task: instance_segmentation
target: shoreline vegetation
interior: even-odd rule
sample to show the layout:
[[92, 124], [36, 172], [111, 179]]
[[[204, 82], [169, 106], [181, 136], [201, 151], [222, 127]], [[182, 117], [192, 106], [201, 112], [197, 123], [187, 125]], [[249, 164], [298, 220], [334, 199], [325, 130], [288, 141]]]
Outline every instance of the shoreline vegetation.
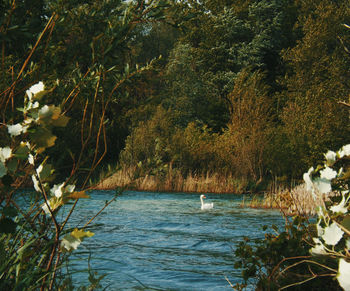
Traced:
[[159, 176], [150, 174], [148, 174], [135, 178], [135, 169], [121, 169], [108, 177], [101, 180], [94, 188], [97, 190], [108, 190], [123, 187], [129, 190], [160, 192], [191, 192], [195, 193], [199, 192], [220, 194], [231, 194], [229, 193], [241, 194], [246, 193], [248, 182], [241, 181], [231, 175], [224, 176], [224, 175], [205, 173], [207, 174], [190, 174], [185, 177], [178, 171], [170, 170], [164, 175]]
[[[135, 169], [121, 169], [113, 174], [101, 179], [93, 189], [98, 190], [109, 190], [119, 188], [124, 188], [128, 190], [160, 192], [208, 193], [219, 194], [223, 194], [242, 195], [241, 208], [245, 207], [267, 209], [278, 209], [286, 215], [315, 215], [317, 207], [323, 203], [321, 197], [315, 201], [310, 192], [306, 190], [305, 184], [301, 184], [291, 187], [279, 187], [275, 185], [271, 186], [269, 190], [262, 192], [247, 191], [248, 181], [239, 180], [231, 175], [224, 176], [224, 175], [205, 173], [207, 174], [190, 174], [185, 178], [180, 172], [171, 170], [165, 175], [160, 176], [148, 174], [135, 179]], [[246, 197], [248, 193], [251, 197]]]

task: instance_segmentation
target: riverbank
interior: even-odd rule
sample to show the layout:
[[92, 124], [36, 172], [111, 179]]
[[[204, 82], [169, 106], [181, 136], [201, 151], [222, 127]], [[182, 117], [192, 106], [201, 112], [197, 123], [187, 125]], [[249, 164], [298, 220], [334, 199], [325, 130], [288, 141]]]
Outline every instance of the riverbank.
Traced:
[[[169, 170], [167, 174], [162, 176], [146, 175], [140, 177], [136, 177], [135, 170], [127, 170], [123, 169], [116, 172], [108, 177], [101, 180], [93, 189], [100, 190], [109, 190], [119, 188], [124, 188], [128, 190], [159, 192], [178, 192], [228, 194], [248, 194], [248, 182], [243, 180], [239, 180], [231, 175], [225, 176], [207, 173], [200, 175], [194, 175], [190, 174], [185, 178], [178, 172]], [[241, 207], [272, 209], [278, 209], [287, 215], [315, 215], [317, 207], [324, 203], [320, 195], [316, 201], [312, 196], [311, 192], [307, 191], [304, 184], [300, 184], [293, 187], [279, 187], [275, 185], [263, 193], [257, 194], [250, 199], [243, 197]]]
[[242, 200], [241, 207], [274, 209], [278, 209], [286, 215], [297, 215], [301, 216], [305, 215], [310, 216], [316, 215], [317, 208], [323, 204], [322, 195], [318, 195], [314, 198], [311, 192], [306, 190], [305, 184], [301, 184], [296, 186], [291, 189], [279, 189], [273, 192], [267, 192], [262, 196], [255, 195], [253, 198], [248, 200], [244, 199]]
[[173, 170], [169, 170], [166, 175], [158, 176], [148, 174], [137, 178], [134, 170], [127, 170], [123, 169], [118, 171], [106, 178], [103, 179], [93, 188], [97, 190], [108, 190], [115, 189], [119, 187], [123, 187], [129, 190], [160, 192], [185, 192], [218, 193], [227, 194], [231, 193], [240, 194], [247, 193], [248, 183], [247, 181], [237, 179], [231, 175], [224, 176], [222, 175], [209, 173], [197, 175], [190, 174], [184, 178], [179, 172]]

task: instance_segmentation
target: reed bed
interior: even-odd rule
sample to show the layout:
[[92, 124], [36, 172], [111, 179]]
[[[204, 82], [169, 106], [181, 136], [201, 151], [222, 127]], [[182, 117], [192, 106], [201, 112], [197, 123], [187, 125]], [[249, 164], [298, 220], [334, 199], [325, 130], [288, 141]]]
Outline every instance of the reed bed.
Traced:
[[148, 174], [141, 177], [135, 177], [135, 169], [121, 169], [109, 177], [101, 180], [101, 182], [94, 188], [102, 190], [113, 189], [120, 187], [124, 187], [130, 190], [150, 191], [171, 192], [192, 192], [215, 193], [234, 193], [239, 194], [244, 193], [248, 183], [233, 177], [232, 175], [223, 176], [225, 175], [205, 173], [207, 174], [189, 174], [186, 178], [178, 171], [170, 169], [168, 171], [165, 175], [161, 176], [150, 175]]
[[[166, 174], [162, 176], [157, 176], [148, 174], [137, 178], [136, 169], [120, 169], [112, 175], [102, 180], [94, 189], [105, 190], [115, 189], [121, 187], [132, 190], [159, 192], [173, 192], [216, 193], [232, 193], [239, 194], [246, 193], [247, 183], [230, 175], [225, 176], [217, 174], [211, 174], [209, 173], [197, 175], [190, 174], [185, 178], [181, 173], [170, 168]], [[243, 207], [275, 209], [279, 209], [288, 215], [315, 215], [318, 206], [323, 205], [323, 197], [319, 194], [315, 200], [310, 191], [306, 190], [305, 184], [300, 184], [289, 189], [280, 187], [275, 187], [263, 195], [256, 195], [251, 199], [247, 199], [243, 198], [241, 205]]]
[[[306, 190], [305, 184], [301, 184], [296, 186], [291, 189], [283, 189], [281, 188], [276, 191], [272, 192], [265, 193], [263, 197], [255, 196], [249, 201], [243, 200], [241, 204], [242, 207], [263, 208], [270, 208], [279, 209], [288, 215], [303, 215], [312, 216], [316, 214], [318, 207], [324, 204], [324, 197], [321, 195], [316, 195], [316, 198], [313, 197], [311, 192]], [[335, 195], [333, 192], [330, 196]]]

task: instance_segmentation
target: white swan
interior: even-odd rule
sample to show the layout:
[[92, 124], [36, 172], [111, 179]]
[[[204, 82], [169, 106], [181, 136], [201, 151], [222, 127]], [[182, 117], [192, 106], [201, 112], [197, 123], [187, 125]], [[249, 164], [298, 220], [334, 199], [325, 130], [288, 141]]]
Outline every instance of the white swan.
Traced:
[[203, 202], [203, 198], [206, 198], [206, 196], [202, 194], [203, 195], [200, 195], [201, 206], [201, 210], [206, 210], [211, 209], [215, 206], [214, 205], [213, 203], [205, 203]]

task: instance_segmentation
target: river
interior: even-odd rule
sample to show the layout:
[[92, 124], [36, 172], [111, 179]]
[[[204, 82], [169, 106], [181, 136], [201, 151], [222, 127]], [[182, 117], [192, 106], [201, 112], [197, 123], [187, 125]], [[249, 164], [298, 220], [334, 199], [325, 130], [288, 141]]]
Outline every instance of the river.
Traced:
[[[106, 274], [101, 283], [106, 290], [232, 290], [226, 278], [233, 284], [241, 281], [239, 270], [235, 270], [233, 266], [235, 261], [234, 249], [244, 236], [252, 238], [265, 236], [261, 226], [274, 224], [283, 226], [283, 220], [279, 212], [275, 210], [268, 210], [240, 208], [242, 196], [230, 195], [206, 194], [208, 202], [214, 202], [214, 209], [202, 212], [198, 194], [170, 193], [155, 193], [128, 191], [118, 197], [94, 222], [91, 229], [96, 235], [84, 240], [75, 253], [73, 257], [71, 270], [74, 274], [73, 278], [76, 283], [86, 285], [87, 278], [86, 274], [79, 271], [86, 269], [89, 255], [91, 267], [100, 274]], [[78, 208], [71, 222], [72, 227], [80, 227], [100, 209], [107, 201], [113, 197], [114, 191], [92, 191], [90, 199], [80, 199]]]

